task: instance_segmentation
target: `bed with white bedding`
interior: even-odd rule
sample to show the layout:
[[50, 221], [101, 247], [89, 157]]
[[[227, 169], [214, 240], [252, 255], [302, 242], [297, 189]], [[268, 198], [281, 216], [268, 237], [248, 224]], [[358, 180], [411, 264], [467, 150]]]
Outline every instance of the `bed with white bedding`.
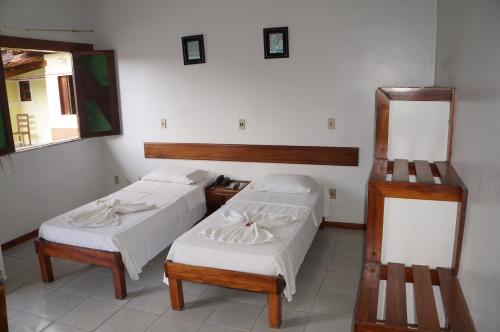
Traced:
[[[165, 267], [174, 309], [182, 309], [182, 298], [176, 297], [176, 289], [182, 291], [182, 280], [214, 284], [222, 286], [269, 293], [270, 326], [279, 327], [281, 320], [279, 304], [275, 301], [272, 307], [271, 296], [277, 297], [275, 292], [281, 292], [280, 287], [274, 288], [273, 284], [278, 284], [281, 278], [285, 281], [284, 292], [287, 299], [291, 302], [295, 289], [295, 278], [322, 220], [324, 199], [322, 186], [315, 184], [310, 193], [282, 193], [252, 190], [251, 184], [235, 196], [220, 209], [174, 241], [168, 255]], [[289, 216], [289, 222], [279, 227], [268, 229], [274, 237], [270, 242], [255, 244], [235, 244], [217, 240], [206, 236], [206, 230], [230, 223], [227, 217], [236, 212], [242, 215], [246, 213], [279, 216]], [[263, 286], [268, 280], [271, 289]]]
[[[141, 180], [130, 185], [99, 200], [90, 203], [51, 219], [42, 224], [39, 231], [40, 240], [36, 244], [44, 281], [49, 282], [53, 280], [53, 275], [50, 263], [50, 256], [64, 258], [112, 268], [114, 274], [117, 273], [116, 278], [123, 280], [123, 266], [133, 280], [137, 280], [144, 265], [163, 250], [167, 248], [176, 238], [188, 230], [205, 215], [206, 209], [204, 189], [210, 182], [212, 178], [207, 178], [192, 184], [186, 184]], [[94, 210], [103, 201], [119, 201], [133, 203], [143, 203], [153, 206], [153, 208], [133, 213], [121, 214], [119, 218], [119, 224], [110, 226], [80, 227], [69, 222], [73, 216]], [[115, 280], [116, 297], [121, 298], [126, 296], [125, 285], [119, 280]], [[116, 271], [121, 268], [115, 264], [121, 265], [122, 272]]]

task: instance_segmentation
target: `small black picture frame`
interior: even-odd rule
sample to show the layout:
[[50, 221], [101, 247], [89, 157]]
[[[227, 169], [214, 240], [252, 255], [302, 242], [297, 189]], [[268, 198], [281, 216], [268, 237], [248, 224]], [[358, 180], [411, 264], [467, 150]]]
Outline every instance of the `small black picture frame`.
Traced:
[[289, 58], [288, 32], [288, 27], [277, 27], [275, 28], [266, 28], [263, 30], [264, 40], [265, 59], [276, 58]]
[[204, 44], [203, 35], [196, 35], [190, 36], [182, 37], [182, 45], [183, 53], [184, 65], [189, 65], [194, 64], [205, 63], [205, 59]]

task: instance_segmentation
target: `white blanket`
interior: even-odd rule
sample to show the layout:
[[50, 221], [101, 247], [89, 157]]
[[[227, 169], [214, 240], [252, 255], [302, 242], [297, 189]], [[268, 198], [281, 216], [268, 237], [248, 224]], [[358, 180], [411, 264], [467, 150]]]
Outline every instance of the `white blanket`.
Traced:
[[154, 204], [158, 208], [134, 213], [121, 215], [121, 225], [110, 227], [77, 227], [67, 222], [68, 215], [75, 215], [96, 206], [93, 202], [61, 215], [43, 223], [39, 232], [40, 237], [49, 241], [88, 248], [113, 252], [119, 251], [122, 255], [126, 269], [132, 279], [137, 280], [144, 265], [166, 248], [179, 236], [191, 228], [206, 212], [204, 188], [210, 180], [191, 185], [145, 181], [139, 181], [106, 197], [107, 200], [117, 199], [121, 201], [150, 204]]
[[[224, 206], [177, 239], [171, 246], [167, 259], [178, 263], [273, 276], [283, 275], [286, 283], [285, 294], [287, 301], [291, 301], [295, 292], [295, 277], [316, 233], [323, 214], [323, 189], [318, 185], [312, 193], [306, 194], [290, 194], [263, 192], [256, 192], [247, 187], [229, 201]], [[236, 211], [241, 214], [245, 213], [259, 213], [271, 215], [288, 215], [293, 221], [282, 227], [272, 228], [272, 234], [276, 240], [255, 245], [244, 245], [220, 242], [212, 240], [199, 233], [203, 230], [218, 227], [228, 223], [226, 217], [230, 215], [229, 211]]]
[[229, 222], [219, 225], [205, 228], [200, 231], [200, 235], [210, 239], [226, 243], [245, 245], [243, 244], [252, 245], [269, 242], [276, 240], [276, 236], [270, 231], [275, 228], [283, 227], [296, 220], [293, 216], [268, 213], [230, 210], [222, 213], [223, 217]]
[[129, 202], [121, 201], [117, 199], [111, 200], [98, 200], [93, 208], [76, 213], [68, 216], [68, 222], [78, 227], [103, 227], [116, 226], [120, 225], [120, 214], [126, 214], [148, 210], [157, 207], [153, 204]]

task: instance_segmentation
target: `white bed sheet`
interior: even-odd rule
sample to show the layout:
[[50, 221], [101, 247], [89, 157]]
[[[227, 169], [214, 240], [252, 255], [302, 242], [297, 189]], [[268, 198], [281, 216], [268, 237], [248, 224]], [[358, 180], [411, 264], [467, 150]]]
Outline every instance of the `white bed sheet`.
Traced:
[[[168, 255], [167, 259], [177, 263], [274, 276], [282, 275], [286, 282], [285, 295], [288, 301], [291, 301], [295, 292], [295, 278], [322, 220], [324, 203], [323, 188], [318, 184], [310, 194], [290, 194], [252, 191], [249, 185], [229, 201], [220, 209], [174, 241]], [[291, 215], [298, 218], [287, 226], [271, 230], [278, 240], [274, 242], [251, 245], [244, 245], [223, 243], [203, 237], [198, 233], [204, 228], [227, 222], [221, 213], [231, 210], [244, 211], [257, 211], [261, 212]]]
[[58, 243], [113, 252], [119, 251], [122, 255], [126, 269], [132, 279], [137, 280], [145, 264], [167, 247], [179, 236], [193, 226], [206, 212], [204, 188], [211, 180], [207, 180], [191, 185], [146, 181], [139, 181], [108, 196], [103, 199], [118, 199], [129, 202], [139, 202], [155, 204], [158, 208], [135, 213], [120, 215], [121, 224], [117, 226], [94, 228], [82, 228], [74, 226], [67, 221], [69, 215], [95, 207], [97, 201], [92, 202], [47, 221], [42, 224], [39, 231], [40, 238]]

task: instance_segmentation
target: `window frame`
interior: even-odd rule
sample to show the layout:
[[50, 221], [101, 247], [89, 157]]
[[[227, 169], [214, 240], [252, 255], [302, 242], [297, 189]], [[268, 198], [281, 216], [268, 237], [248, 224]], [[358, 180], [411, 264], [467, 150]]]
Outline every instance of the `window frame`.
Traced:
[[[20, 101], [23, 102], [30, 102], [32, 101], [31, 84], [29, 80], [20, 80], [19, 82], [18, 80], [19, 95]], [[28, 99], [28, 95], [29, 93], [29, 97]]]
[[[74, 58], [75, 54], [88, 52], [93, 54], [94, 48], [93, 44], [83, 43], [67, 42], [17, 37], [0, 35], [0, 47], [5, 48], [11, 48], [26, 49], [46, 51], [69, 52]], [[5, 129], [8, 146], [0, 150], [0, 156], [17, 152], [15, 149], [6, 90], [6, 83], [4, 75], [4, 70], [2, 62], [0, 60], [0, 115], [5, 123]], [[121, 123], [117, 97], [118, 97], [116, 70], [114, 61], [111, 65], [113, 70], [113, 74], [111, 78], [113, 80], [114, 88], [112, 95], [116, 101], [117, 123], [118, 127], [114, 127], [113, 131], [100, 133], [95, 135], [85, 135], [79, 127], [81, 138], [67, 141], [56, 142], [41, 146], [33, 147], [33, 149], [65, 143], [71, 141], [99, 136], [116, 135], [121, 133]], [[75, 109], [80, 127], [81, 122], [79, 111], [78, 92], [78, 88], [75, 82], [75, 69], [73, 75], [73, 85], [75, 97]], [[102, 51], [94, 51], [98, 53]]]
[[[120, 117], [117, 87], [116, 72], [114, 52], [113, 50], [92, 50], [90, 51], [78, 51], [72, 52], [73, 57], [74, 79], [76, 94], [76, 100], [78, 112], [78, 118], [81, 138], [88, 138], [115, 135], [121, 135], [121, 121]], [[82, 67], [81, 58], [87, 56], [91, 56], [93, 55], [102, 55], [106, 57], [108, 69], [108, 73], [116, 73], [113, 75], [109, 75], [110, 84], [109, 85], [109, 94], [108, 96], [112, 115], [109, 120], [112, 130], [93, 132], [86, 125], [87, 114], [81, 110], [85, 110], [84, 99], [86, 92], [85, 84], [81, 84], [87, 80], [83, 77], [84, 71]], [[80, 94], [77, 92], [79, 91], [83, 92]]]
[[[61, 116], [72, 115], [77, 115], [75, 91], [73, 79], [73, 75], [60, 75], [57, 77], [58, 83], [59, 95], [61, 111]], [[67, 98], [62, 99], [65, 95]]]
[[0, 148], [0, 156], [1, 156], [15, 152], [15, 147], [12, 126], [11, 128], [11, 123], [9, 107], [8, 103], [6, 85], [6, 81], [4, 75], [4, 70], [3, 63], [4, 62], [0, 61], [0, 118], [1, 116], [4, 124], [7, 146], [3, 148]]

